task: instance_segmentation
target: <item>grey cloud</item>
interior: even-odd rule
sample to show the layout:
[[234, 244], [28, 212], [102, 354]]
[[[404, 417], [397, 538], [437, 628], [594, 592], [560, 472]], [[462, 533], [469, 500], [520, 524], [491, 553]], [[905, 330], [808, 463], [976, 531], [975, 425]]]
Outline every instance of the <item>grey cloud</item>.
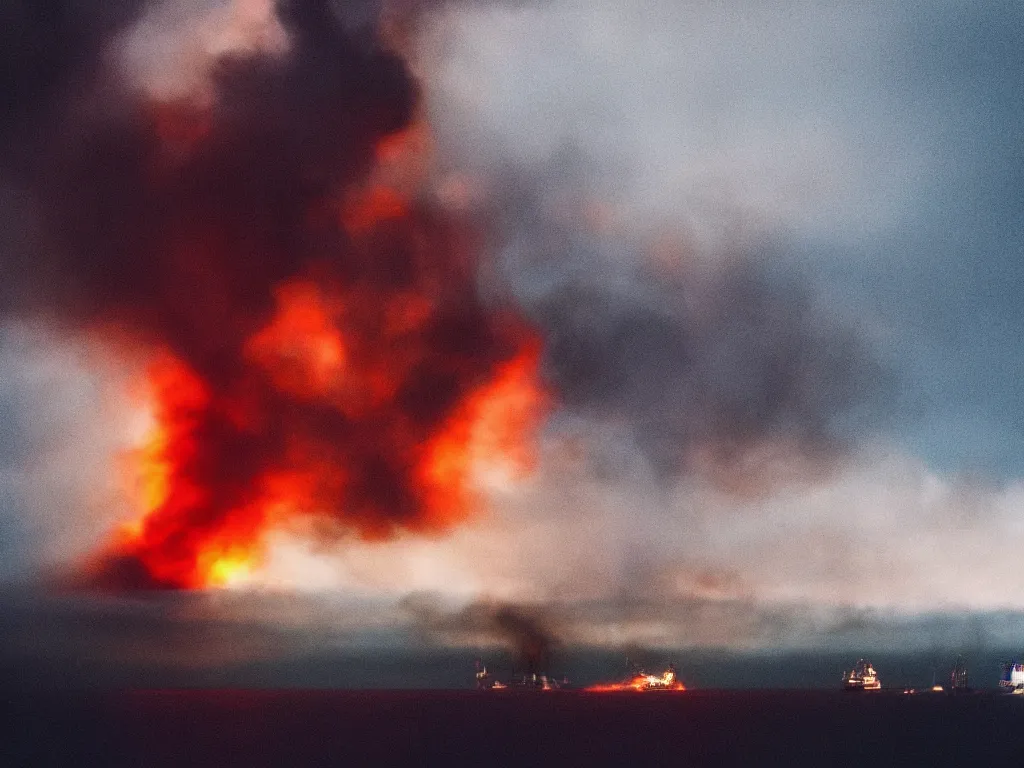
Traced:
[[[625, 81], [647, 89], [652, 52], [633, 37], [651, 20], [619, 9], [621, 27], [601, 27], [618, 17], [606, 3], [584, 13], [580, 3], [566, 2], [534, 7], [521, 16], [484, 9], [467, 10], [451, 44], [458, 62], [480, 56], [487, 86], [469, 89], [445, 61], [427, 89], [442, 148], [453, 167], [468, 174], [494, 198], [487, 212], [494, 222], [495, 281], [525, 307], [545, 337], [545, 373], [564, 406], [584, 418], [620, 425], [661, 478], [698, 473], [743, 493], [770, 489], [776, 482], [817, 477], [833, 471], [852, 446], [885, 427], [896, 402], [898, 376], [858, 317], [839, 312], [790, 251], [787, 235], [746, 222], [743, 206], [705, 204], [682, 195], [669, 207], [654, 204], [649, 190], [687, 172], [687, 160], [701, 157], [696, 146], [674, 155], [685, 142], [682, 133], [661, 144], [652, 138], [644, 150], [660, 154], [661, 165], [641, 163], [635, 153], [650, 119], [667, 131], [687, 121], [687, 100], [655, 98], [624, 115], [618, 112], [637, 98]], [[502, 69], [491, 57], [509, 44], [482, 26], [489, 14], [509, 21], [518, 36], [535, 24], [572, 25], [573, 45], [555, 45], [548, 25], [530, 42], [527, 58]], [[680, 27], [687, 18], [733, 40], [715, 13], [677, 12], [661, 4], [655, 11]], [[625, 46], [624, 56], [609, 79], [587, 77], [586, 66], [609, 67], [615, 45]], [[694, 219], [724, 230], [709, 239], [689, 235]], [[677, 62], [661, 62], [675, 77], [696, 52], [686, 49]], [[515, 107], [537, 119], [494, 122]], [[591, 35], [610, 44], [591, 47]], [[580, 78], [579, 91], [568, 87], [573, 77]], [[825, 12], [829, 24], [842, 22]]]
[[[505, 648], [523, 659], [521, 621], [545, 637], [545, 648], [558, 648], [562, 656], [586, 647], [660, 650], [707, 649], [851, 652], [865, 649], [884, 652], [936, 649], [990, 649], [1011, 646], [1024, 623], [1021, 612], [1001, 611], [959, 613], [931, 612], [907, 613], [842, 604], [828, 607], [805, 602], [766, 602], [750, 597], [711, 597], [694, 595], [638, 594], [627, 600], [605, 599], [516, 603], [482, 600], [449, 609], [427, 595], [412, 596], [404, 605], [421, 637], [434, 645], [472, 649]], [[502, 617], [515, 616], [514, 629], [510, 631]]]
[[499, 154], [512, 164], [549, 167], [551, 177], [566, 172], [562, 149], [573, 144], [594, 161], [582, 178], [587, 194], [610, 205], [642, 233], [670, 219], [710, 248], [729, 241], [740, 222], [789, 243], [777, 257], [805, 276], [836, 310], [861, 319], [884, 339], [905, 380], [892, 433], [945, 469], [991, 467], [1006, 478], [1020, 469], [1022, 450], [1016, 404], [1020, 399], [1020, 243], [1021, 181], [1020, 146], [1021, 101], [1015, 89], [1022, 9], [1008, 2], [916, 4], [755, 3], [703, 4], [660, 2], [633, 9], [610, 2], [561, 2], [512, 15], [479, 5], [434, 36], [444, 45], [432, 91], [433, 115], [447, 151], [493, 169]]
[[691, 280], [659, 284], [648, 277], [637, 280], [639, 297], [598, 285], [571, 285], [546, 298], [539, 313], [543, 324], [550, 329], [549, 366], [551, 378], [570, 404], [598, 418], [624, 419], [634, 427], [636, 440], [660, 471], [671, 473], [695, 464], [694, 453], [709, 454], [714, 467], [737, 468], [764, 443], [773, 443], [826, 467], [855, 434], [843, 434], [853, 411], [865, 417], [856, 428], [870, 427], [886, 396], [886, 372], [856, 331], [833, 324], [812, 306], [799, 284], [775, 285], [750, 262], [740, 262]]

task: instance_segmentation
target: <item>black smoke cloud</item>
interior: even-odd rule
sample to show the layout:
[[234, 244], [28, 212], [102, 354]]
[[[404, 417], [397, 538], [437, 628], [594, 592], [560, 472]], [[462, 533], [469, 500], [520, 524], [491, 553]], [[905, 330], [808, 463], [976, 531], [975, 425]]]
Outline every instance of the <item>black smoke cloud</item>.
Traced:
[[527, 673], [548, 672], [551, 650], [555, 643], [555, 637], [539, 616], [530, 614], [510, 605], [502, 605], [490, 614], [491, 623], [497, 628], [499, 632], [511, 641]]
[[[242, 546], [252, 545], [263, 525], [256, 509], [262, 480], [275, 471], [310, 471], [315, 485], [299, 512], [332, 515], [339, 531], [386, 537], [401, 528], [442, 527], [436, 520], [458, 519], [464, 510], [444, 508], [432, 519], [420, 471], [428, 445], [471, 391], [493, 378], [496, 366], [518, 354], [529, 332], [513, 314], [483, 304], [474, 286], [477, 257], [467, 223], [447, 217], [417, 197], [404, 202], [400, 215], [374, 218], [363, 228], [346, 224], [348, 195], [360, 192], [377, 160], [379, 142], [413, 124], [421, 91], [404, 58], [381, 42], [377, 27], [358, 24], [330, 0], [278, 0], [275, 14], [288, 39], [287, 51], [244, 50], [219, 56], [210, 75], [211, 104], [187, 99], [167, 103], [150, 96], [115, 66], [80, 60], [76, 55], [51, 68], [53, 81], [18, 90], [32, 128], [11, 139], [7, 155], [20, 157], [7, 170], [47, 235], [5, 232], [3, 309], [52, 316], [64, 327], [98, 333], [115, 346], [167, 351], [200, 380], [206, 403], [160, 413], [161, 418], [188, 421], [188, 446], [172, 445], [165, 456], [173, 467], [169, 491], [137, 548], [102, 559], [97, 580], [105, 586], [151, 587], [198, 586], [194, 566], [205, 543], [216, 534], [232, 537], [244, 530]], [[271, 322], [282, 283], [296, 278], [311, 281], [333, 296], [344, 296], [344, 320], [331, 317], [344, 335], [347, 401], [298, 394], [274, 380], [270, 368], [291, 365], [292, 348], [271, 363], [255, 360], [247, 343]], [[428, 309], [404, 325], [395, 322], [395, 311], [416, 304]], [[380, 399], [373, 383], [383, 376], [392, 390]], [[240, 509], [254, 512], [242, 526], [230, 522]], [[96, 40], [87, 49], [99, 55], [105, 47]], [[16, 72], [33, 62], [14, 61]], [[31, 111], [30, 102], [52, 102]]]
[[656, 474], [664, 480], [700, 473], [722, 487], [744, 493], [767, 489], [779, 481], [813, 479], [831, 472], [865, 437], [879, 433], [891, 415], [900, 387], [893, 368], [856, 318], [841, 317], [786, 254], [784, 242], [741, 232], [734, 243], [705, 248], [678, 234], [668, 236], [631, 222], [594, 223], [589, 209], [603, 201], [588, 198], [588, 189], [618, 166], [615, 159], [588, 157], [579, 150], [567, 150], [553, 157], [551, 167], [511, 171], [499, 205], [489, 212], [502, 239], [496, 246], [499, 281], [514, 296], [546, 338], [544, 372], [565, 409], [625, 432]]
[[500, 601], [481, 601], [471, 603], [456, 611], [447, 610], [429, 595], [416, 594], [406, 599], [402, 605], [413, 619], [415, 628], [429, 640], [447, 645], [500, 645], [512, 652], [516, 661], [526, 673], [548, 673], [552, 654], [561, 644], [556, 626], [550, 614], [541, 606], [526, 606]]
[[753, 258], [740, 258], [667, 279], [642, 268], [622, 282], [588, 278], [571, 280], [540, 297], [534, 312], [548, 339], [547, 373], [567, 406], [592, 417], [622, 422], [630, 426], [633, 438], [659, 474], [669, 476], [704, 466], [724, 478], [732, 471], [756, 470], [762, 461], [795, 459], [823, 469], [846, 451], [859, 435], [849, 427], [870, 425], [884, 410], [884, 398], [892, 382], [866, 342], [851, 328], [840, 325], [814, 307], [806, 290], [792, 276], [779, 279], [761, 270]]
[[[296, 273], [308, 261], [338, 245], [328, 229], [310, 232], [304, 222], [314, 201], [362, 175], [372, 162], [374, 141], [408, 124], [417, 100], [417, 87], [400, 59], [373, 44], [372, 29], [355, 38], [334, 15], [329, 2], [281, 1], [277, 15], [293, 40], [289, 56], [241, 55], [222, 59], [214, 75], [217, 103], [211, 115], [196, 114], [188, 104], [155, 105], [141, 98], [108, 67], [101, 71], [73, 51], [54, 74], [63, 86], [22, 88], [56, 93], [62, 100], [37, 113], [31, 136], [15, 146], [35, 159], [19, 178], [39, 207], [51, 238], [60, 246], [46, 251], [9, 251], [7, 291], [22, 290], [30, 303], [48, 302], [81, 320], [116, 319], [173, 346], [188, 359], [213, 365], [225, 348], [253, 331], [270, 311], [271, 298], [265, 287]], [[203, 316], [212, 304], [225, 307], [219, 318]], [[15, 72], [27, 71], [32, 62], [11, 62]], [[192, 141], [207, 132], [214, 138], [196, 147]], [[212, 319], [220, 322], [218, 334], [206, 332]], [[45, 48], [62, 44], [60, 38], [44, 43]]]
[[54, 101], [67, 96], [67, 88], [82, 85], [98, 68], [103, 47], [115, 33], [133, 20], [144, 7], [144, 0], [116, 0], [98, 3], [87, 0], [11, 0], [0, 7], [0, 140], [19, 130], [29, 132], [37, 126], [43, 112]]
[[[128, 328], [148, 342], [168, 345], [208, 380], [235, 387], [239, 348], [271, 316], [272, 286], [317, 262], [343, 283], [402, 289], [421, 278], [414, 231], [383, 232], [366, 256], [353, 253], [332, 223], [316, 219], [317, 206], [369, 170], [376, 139], [408, 124], [419, 105], [419, 88], [401, 58], [380, 46], [376, 36], [377, 5], [285, 0], [277, 8], [291, 43], [287, 56], [241, 55], [221, 59], [212, 76], [216, 103], [207, 125], [186, 104], [163, 105], [155, 111], [103, 64], [104, 45], [140, 12], [141, 5], [121, 2], [98, 14], [79, 4], [52, 0], [39, 6], [12, 5], [5, 98], [15, 119], [3, 140], [5, 181], [19, 190], [18, 202], [36, 215], [3, 225], [3, 304], [17, 311], [48, 311], [75, 325], [102, 322]], [[886, 375], [861, 337], [820, 310], [797, 278], [766, 272], [758, 252], [731, 254], [665, 271], [646, 263], [638, 236], [606, 237], [588, 230], [584, 215], [555, 217], [551, 188], [586, 183], [586, 172], [559, 175], [557, 167], [535, 175], [497, 172], [494, 188], [517, 191], [519, 198], [492, 200], [492, 251], [502, 255], [510, 242], [529, 253], [529, 262], [495, 272], [544, 335], [546, 378], [563, 406], [592, 420], [626, 427], [634, 445], [663, 478], [702, 471], [724, 486], [745, 490], [787, 473], [826, 469], [852, 445], [886, 398]], [[334, 433], [353, 426], [275, 400], [267, 410], [282, 417], [264, 443], [215, 423], [202, 437], [210, 452], [199, 471], [204, 480], [215, 479], [228, 506], [251, 481], [254, 467], [280, 452], [287, 418], [310, 434]], [[458, 287], [430, 334], [448, 359], [480, 358], [485, 367], [508, 357], [518, 342], [495, 330], [469, 276], [440, 269], [426, 278]], [[404, 402], [429, 421], [438, 421], [457, 398], [456, 372], [442, 365], [421, 369], [403, 393]], [[375, 455], [356, 463], [372, 503], [400, 519], [414, 514], [395, 467]], [[371, 444], [380, 430], [362, 424], [356, 442]], [[445, 3], [410, 3], [410, 17]], [[231, 477], [214, 454], [231, 455]], [[25, 229], [41, 220], [45, 239]]]

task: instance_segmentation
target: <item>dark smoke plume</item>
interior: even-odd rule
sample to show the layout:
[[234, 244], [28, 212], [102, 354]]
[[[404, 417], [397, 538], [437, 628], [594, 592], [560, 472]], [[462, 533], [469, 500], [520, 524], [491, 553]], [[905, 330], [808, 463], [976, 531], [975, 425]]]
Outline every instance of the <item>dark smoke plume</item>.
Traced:
[[[0, 231], [4, 276], [0, 307], [8, 312], [45, 314], [74, 331], [87, 330], [128, 348], [166, 352], [185, 369], [163, 383], [162, 419], [170, 423], [170, 491], [136, 543], [103, 557], [94, 579], [107, 586], [158, 587], [203, 586], [198, 564], [213, 540], [222, 551], [252, 545], [264, 529], [263, 491], [284, 481], [298, 484], [296, 507], [373, 539], [404, 530], [441, 530], [462, 518], [458, 505], [422, 487], [427, 448], [466, 402], [542, 333], [544, 371], [556, 400], [590, 420], [621, 426], [663, 479], [696, 472], [737, 491], [759, 490], [779, 478], [827, 469], [849, 448], [886, 394], [886, 376], [858, 335], [820, 312], [802, 285], [760, 269], [754, 256], [730, 256], [663, 272], [651, 266], [636, 238], [589, 233], [587, 219], [555, 204], [566, 183], [585, 185], [586, 174], [561, 174], [556, 166], [534, 179], [486, 170], [493, 187], [513, 190], [472, 211], [453, 211], [421, 198], [383, 200], [384, 216], [366, 223], [346, 209], [349, 194], [367, 184], [382, 143], [422, 119], [421, 91], [403, 57], [381, 42], [380, 19], [410, 19], [446, 3], [340, 3], [329, 0], [279, 0], [276, 13], [288, 37], [288, 51], [222, 55], [211, 75], [212, 103], [158, 102], [124, 79], [103, 57], [110, 40], [146, 6], [122, 1], [98, 11], [71, 0], [10, 4], [6, 78], [0, 86], [10, 118], [0, 129], [1, 194], [10, 199]], [[281, 310], [282, 296], [305, 296], [291, 284], [298, 278], [327, 288], [316, 300], [343, 306], [345, 381], [324, 398], [304, 388], [302, 355], [252, 343]], [[496, 253], [526, 252], [525, 262], [480, 275], [482, 241]], [[459, 484], [442, 474], [441, 491]], [[525, 629], [518, 644], [533, 643]]]
[[731, 246], [706, 254], [680, 240], [654, 247], [626, 223], [595, 230], [586, 212], [587, 169], [600, 164], [573, 153], [530, 175], [519, 171], [494, 215], [495, 229], [503, 233], [499, 273], [546, 339], [544, 371], [563, 406], [594, 421], [623, 429], [657, 474], [668, 479], [684, 474], [702, 474], [720, 485], [744, 493], [770, 487], [774, 481], [814, 477], [829, 470], [887, 417], [897, 392], [893, 375], [862, 330], [841, 318], [816, 295], [809, 282], [770, 246]]
[[223, 356], [263, 322], [271, 310], [270, 286], [346, 246], [325, 222], [307, 226], [313, 204], [359, 177], [371, 166], [376, 140], [407, 125], [415, 108], [417, 88], [401, 60], [364, 39], [352, 38], [332, 14], [329, 2], [281, 2], [279, 14], [292, 38], [292, 51], [284, 58], [256, 55], [223, 61], [215, 77], [217, 102], [208, 115], [187, 104], [154, 104], [138, 99], [108, 71], [96, 91], [69, 98], [51, 125], [40, 125], [39, 161], [29, 170], [31, 186], [60, 245], [48, 263], [14, 263], [15, 285], [33, 282], [32, 300], [58, 301], [81, 321], [110, 320], [167, 344], [207, 372], [231, 363]]
[[497, 609], [491, 619], [495, 627], [513, 644], [519, 659], [524, 666], [527, 674], [547, 672], [550, 660], [550, 654], [555, 641], [553, 635], [548, 631], [543, 622], [538, 616], [526, 613], [512, 606], [506, 605]]
[[96, 72], [103, 47], [113, 34], [132, 20], [144, 6], [144, 0], [112, 0], [98, 3], [87, 0], [5, 0], [0, 9], [0, 141], [7, 139], [10, 133], [18, 131], [30, 132], [39, 125], [40, 114], [52, 101], [67, 97], [68, 88], [82, 85]]
[[[420, 92], [402, 57], [382, 46], [373, 27], [355, 24], [329, 0], [279, 0], [276, 13], [290, 40], [286, 52], [223, 55], [212, 75], [213, 104], [155, 102], [89, 57], [103, 49], [101, 36], [70, 42], [70, 53], [39, 56], [33, 44], [7, 54], [17, 81], [4, 89], [31, 128], [6, 144], [10, 175], [41, 222], [47, 241], [34, 247], [4, 247], [4, 306], [11, 311], [49, 314], [71, 329], [86, 329], [121, 344], [168, 352], [180, 365], [161, 381], [161, 414], [169, 435], [162, 459], [172, 466], [168, 492], [138, 541], [103, 561], [97, 579], [105, 585], [139, 587], [200, 586], [205, 582], [196, 570], [211, 539], [223, 550], [251, 547], [265, 526], [259, 493], [283, 481], [302, 486], [288, 494], [306, 512], [334, 516], [341, 528], [383, 538], [400, 528], [442, 528], [460, 516], [457, 500], [433, 503], [425, 486], [427, 447], [471, 394], [495, 379], [497, 367], [518, 355], [529, 334], [523, 323], [482, 303], [475, 288], [476, 252], [468, 226], [415, 199], [390, 202], [379, 216], [373, 200], [349, 212], [346, 194], [366, 182], [383, 140], [412, 125]], [[313, 309], [343, 326], [329, 332], [343, 335], [344, 382], [310, 388], [301, 353], [308, 333], [293, 333], [286, 346], [260, 336], [291, 296], [303, 318]], [[21, 31], [43, 47], [59, 43], [79, 7], [51, 2], [57, 22], [26, 7]], [[322, 293], [288, 283], [298, 278], [318, 286]], [[437, 493], [447, 493], [459, 478], [447, 478]]]
[[553, 628], [549, 617], [541, 610], [507, 603], [482, 601], [472, 603], [456, 612], [450, 612], [426, 597], [414, 595], [405, 601], [404, 606], [412, 615], [418, 628], [430, 640], [451, 645], [472, 645], [495, 644], [506, 647], [514, 654], [516, 662], [528, 674], [549, 672], [552, 651], [560, 645], [560, 640]]
[[792, 280], [781, 281], [759, 271], [752, 261], [740, 260], [699, 274], [668, 280], [641, 273], [617, 286], [614, 281], [575, 280], [550, 292], [537, 303], [536, 316], [548, 339], [547, 372], [567, 406], [592, 416], [628, 423], [637, 443], [660, 474], [671, 474], [699, 468], [741, 471], [761, 448], [826, 468], [858, 436], [847, 431], [851, 423], [868, 424], [880, 411], [889, 384], [885, 372], [865, 343], [852, 329], [841, 326], [812, 306], [808, 293]]

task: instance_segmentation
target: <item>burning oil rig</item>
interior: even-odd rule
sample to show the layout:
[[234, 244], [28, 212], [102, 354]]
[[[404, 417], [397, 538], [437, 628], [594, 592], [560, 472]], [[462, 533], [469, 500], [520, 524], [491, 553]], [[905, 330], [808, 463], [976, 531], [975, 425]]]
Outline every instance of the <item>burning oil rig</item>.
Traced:
[[476, 689], [481, 690], [507, 690], [505, 689], [547, 691], [564, 689], [569, 687], [568, 677], [564, 677], [560, 680], [545, 674], [532, 671], [518, 674], [514, 673], [505, 684], [488, 673], [487, 666], [478, 661], [476, 665]]
[[843, 688], [847, 691], [873, 691], [881, 689], [881, 682], [872, 664], [864, 659], [859, 659], [853, 669], [848, 672], [844, 672], [843, 679]]
[[[488, 628], [497, 634], [512, 652], [514, 661], [511, 675], [503, 682], [493, 677], [479, 659], [476, 664], [476, 687], [481, 690], [498, 690], [511, 689], [541, 691], [559, 690], [570, 687], [567, 676], [559, 679], [550, 675], [548, 671], [551, 659], [551, 650], [557, 642], [542, 616], [507, 605], [500, 606], [486, 617]], [[516, 666], [526, 671], [516, 672]]]
[[685, 686], [678, 678], [675, 665], [670, 663], [662, 675], [649, 674], [638, 667], [632, 677], [622, 682], [607, 684], [599, 684], [587, 687], [585, 691], [596, 692], [627, 691], [647, 692], [652, 691], [685, 691]]
[[500, 690], [509, 687], [491, 676], [487, 669], [487, 667], [478, 660], [476, 663], [476, 671], [475, 675], [476, 683], [477, 690]]

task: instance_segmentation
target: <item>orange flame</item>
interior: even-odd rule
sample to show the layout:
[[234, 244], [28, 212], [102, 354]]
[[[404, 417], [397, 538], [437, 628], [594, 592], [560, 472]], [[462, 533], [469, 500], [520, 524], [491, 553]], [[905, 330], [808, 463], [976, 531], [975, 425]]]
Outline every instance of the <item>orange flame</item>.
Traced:
[[[312, 200], [305, 227], [340, 250], [339, 258], [307, 263], [303, 274], [274, 282], [272, 312], [258, 301], [235, 314], [217, 299], [225, 294], [214, 269], [204, 271], [210, 282], [194, 315], [211, 340], [162, 353], [145, 372], [152, 424], [141, 447], [129, 456], [139, 517], [124, 526], [94, 566], [96, 583], [133, 588], [197, 588], [238, 586], [255, 577], [265, 558], [267, 532], [310, 517], [336, 524], [316, 527], [381, 540], [401, 530], [439, 533], [470, 517], [482, 505], [481, 493], [522, 477], [533, 465], [530, 442], [546, 408], [548, 398], [538, 383], [540, 344], [518, 318], [494, 315], [476, 296], [474, 249], [465, 224], [423, 207], [419, 189], [428, 173], [431, 138], [424, 122], [416, 122], [376, 145], [376, 167], [363, 182], [346, 188], [339, 211], [328, 199]], [[215, 263], [220, 240], [205, 241], [200, 233], [180, 257], [189, 263]], [[179, 144], [203, 141], [207, 128], [188, 135], [177, 126], [178, 112], [166, 111], [162, 132]]]
[[134, 465], [136, 500], [142, 515], [123, 526], [114, 545], [114, 552], [135, 552], [143, 559], [151, 581], [158, 584], [172, 584], [188, 588], [236, 583], [245, 567], [251, 567], [255, 557], [250, 543], [239, 546], [231, 540], [247, 542], [253, 531], [231, 530], [230, 520], [238, 516], [229, 516], [216, 533], [172, 529], [174, 521], [187, 510], [202, 507], [208, 492], [181, 469], [194, 460], [201, 447], [197, 443], [196, 429], [210, 403], [210, 393], [200, 378], [180, 361], [166, 353], [157, 357], [146, 370], [147, 397], [153, 410], [153, 420], [142, 447], [128, 456]]
[[[334, 517], [370, 538], [388, 538], [400, 527], [425, 532], [442, 531], [468, 518], [479, 505], [481, 488], [518, 480], [533, 467], [530, 439], [538, 426], [548, 400], [537, 383], [540, 346], [535, 340], [526, 344], [515, 357], [492, 368], [491, 377], [469, 391], [436, 432], [422, 444], [400, 421], [378, 424], [392, 443], [408, 451], [421, 508], [417, 515], [394, 522], [388, 515], [361, 519], [333, 506], [347, 494], [351, 481], [344, 460], [316, 439], [297, 431], [281, 461], [263, 471], [245, 503], [208, 518], [194, 513], [210, 505], [210, 490], [194, 479], [193, 465], [202, 461], [200, 423], [217, 409], [235, 429], [257, 432], [263, 427], [243, 393], [215, 402], [202, 379], [181, 362], [165, 353], [146, 370], [153, 421], [143, 446], [131, 455], [140, 517], [124, 526], [112, 550], [139, 558], [153, 583], [188, 588], [229, 587], [246, 584], [264, 560], [263, 538], [268, 529], [304, 515]], [[293, 282], [278, 289], [278, 312], [268, 325], [253, 335], [244, 349], [248, 358], [264, 371], [272, 387], [291, 396], [314, 400], [330, 411], [368, 420], [389, 412], [397, 393], [394, 385], [418, 360], [383, 348], [369, 361], [361, 344], [355, 344], [354, 367], [340, 325], [345, 321], [341, 303], [330, 300], [313, 283]], [[383, 335], [397, 338], [418, 325], [431, 308], [412, 304], [387, 308]]]
[[294, 281], [277, 288], [278, 312], [271, 324], [249, 339], [245, 349], [249, 357], [267, 370], [275, 386], [280, 390], [302, 397], [315, 397], [329, 394], [342, 376], [346, 360], [345, 342], [334, 323], [334, 319], [340, 310], [327, 299], [314, 283]]
[[536, 384], [541, 345], [534, 343], [524, 348], [518, 356], [497, 369], [494, 378], [470, 394], [440, 432], [427, 446], [419, 475], [428, 500], [427, 507], [431, 514], [424, 522], [431, 527], [444, 527], [470, 513], [474, 498], [472, 489], [495, 477], [500, 481], [517, 479], [533, 469], [534, 457], [530, 449], [529, 438], [537, 428], [546, 403], [546, 397]]
[[588, 692], [638, 692], [661, 691], [682, 691], [686, 690], [685, 686], [676, 676], [675, 670], [671, 667], [661, 676], [640, 672], [629, 680], [619, 683], [596, 684], [583, 689]]

